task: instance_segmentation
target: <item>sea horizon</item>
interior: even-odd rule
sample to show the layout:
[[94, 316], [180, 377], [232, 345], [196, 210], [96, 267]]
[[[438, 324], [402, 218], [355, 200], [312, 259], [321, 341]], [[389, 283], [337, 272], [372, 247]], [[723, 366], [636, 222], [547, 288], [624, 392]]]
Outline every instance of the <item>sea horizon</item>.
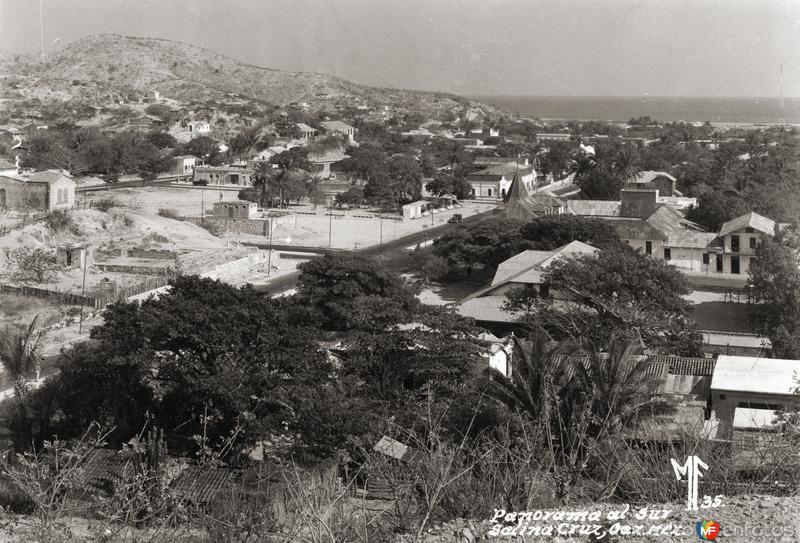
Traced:
[[787, 124], [800, 124], [800, 97], [784, 98], [784, 109], [780, 108], [780, 100], [776, 97], [685, 97], [653, 96], [572, 96], [516, 95], [473, 95], [472, 99], [529, 117], [545, 120], [562, 120], [566, 121], [589, 120], [617, 122], [625, 122], [631, 119], [646, 116], [661, 122], [709, 122], [715, 124], [755, 124], [764, 125]]

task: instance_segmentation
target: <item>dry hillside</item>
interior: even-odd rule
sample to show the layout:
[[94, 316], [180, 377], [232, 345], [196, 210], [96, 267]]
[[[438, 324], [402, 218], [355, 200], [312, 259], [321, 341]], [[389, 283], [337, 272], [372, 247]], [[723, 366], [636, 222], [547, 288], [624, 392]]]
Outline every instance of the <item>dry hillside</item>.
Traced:
[[281, 71], [249, 65], [199, 47], [171, 40], [142, 38], [110, 34], [101, 34], [82, 38], [53, 53], [43, 65], [35, 55], [25, 56], [0, 54], [2, 96], [8, 98], [37, 98], [47, 101], [64, 101], [73, 99], [91, 104], [102, 104], [120, 98], [143, 94], [150, 90], [157, 90], [164, 96], [185, 102], [204, 101], [234, 95], [281, 105], [303, 101], [315, 106], [345, 98], [358, 98], [375, 106], [385, 104], [402, 105], [414, 110], [440, 110], [463, 108], [467, 105], [489, 108], [452, 95], [369, 87], [359, 85], [326, 74]]

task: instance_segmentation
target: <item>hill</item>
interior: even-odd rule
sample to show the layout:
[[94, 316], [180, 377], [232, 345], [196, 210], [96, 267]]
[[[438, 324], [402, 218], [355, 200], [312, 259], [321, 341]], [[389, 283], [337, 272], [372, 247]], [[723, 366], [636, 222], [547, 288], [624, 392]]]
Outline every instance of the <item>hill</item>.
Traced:
[[82, 38], [53, 53], [44, 64], [34, 55], [27, 56], [0, 54], [2, 97], [8, 99], [39, 99], [45, 102], [75, 101], [97, 105], [142, 95], [151, 90], [158, 90], [162, 96], [184, 102], [201, 102], [213, 100], [242, 98], [284, 105], [293, 102], [308, 102], [312, 107], [347, 99], [356, 99], [371, 106], [391, 105], [421, 111], [474, 107], [488, 112], [494, 108], [449, 94], [366, 87], [326, 74], [284, 71], [253, 66], [202, 48], [172, 40], [131, 37], [113, 34], [101, 34]]

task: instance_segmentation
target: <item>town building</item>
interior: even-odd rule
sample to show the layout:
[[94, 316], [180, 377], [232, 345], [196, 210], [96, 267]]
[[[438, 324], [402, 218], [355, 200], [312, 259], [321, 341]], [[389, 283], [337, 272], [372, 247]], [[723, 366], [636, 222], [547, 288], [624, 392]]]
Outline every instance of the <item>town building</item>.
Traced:
[[502, 211], [506, 217], [526, 221], [545, 216], [565, 214], [567, 208], [565, 201], [548, 192], [530, 193], [516, 170], [510, 187], [503, 200]]
[[315, 128], [303, 123], [296, 123], [295, 128], [298, 135], [299, 133], [299, 138], [305, 140], [312, 139], [316, 136], [317, 132]]
[[63, 172], [51, 170], [31, 173], [8, 173], [0, 174], [0, 209], [6, 209], [22, 211], [28, 210], [43, 211], [51, 211], [73, 207], [75, 200], [75, 183], [72, 178]]
[[327, 135], [338, 135], [346, 137], [347, 141], [350, 143], [355, 143], [355, 128], [348, 124], [341, 121], [324, 121], [319, 124]]
[[732, 439], [734, 430], [741, 429], [757, 429], [772, 426], [776, 410], [786, 410], [800, 407], [800, 396], [795, 392], [798, 386], [797, 377], [800, 373], [800, 360], [774, 359], [755, 356], [735, 356], [721, 355], [717, 359], [711, 383], [711, 400], [712, 418], [719, 421], [717, 437], [723, 439]]
[[551, 141], [569, 141], [571, 138], [571, 134], [568, 132], [560, 132], [556, 133], [537, 133], [535, 137], [537, 143], [541, 143]]
[[180, 155], [173, 158], [173, 166], [171, 172], [176, 175], [192, 176], [198, 160], [196, 156], [192, 155]]
[[195, 165], [193, 180], [195, 183], [204, 182], [209, 185], [251, 186], [252, 182], [253, 170], [246, 167], [231, 165], [215, 166]]
[[666, 172], [660, 171], [648, 171], [641, 171], [637, 176], [628, 182], [629, 187], [641, 189], [657, 189], [660, 195], [668, 197], [679, 196], [676, 189], [677, 179], [673, 176]]
[[232, 219], [254, 219], [258, 216], [257, 203], [239, 200], [231, 200], [227, 201], [223, 200], [213, 204], [213, 214], [215, 218]]
[[723, 223], [714, 243], [709, 246], [709, 254], [715, 257], [715, 271], [724, 273], [739, 274], [747, 274], [752, 260], [755, 256], [756, 249], [765, 237], [772, 237], [777, 233], [778, 225], [772, 220], [753, 212], [746, 214]]
[[344, 149], [340, 148], [327, 150], [323, 152], [309, 152], [308, 159], [312, 166], [311, 174], [326, 180], [332, 176], [331, 165], [343, 160], [348, 157], [344, 153]]
[[503, 200], [510, 189], [514, 176], [518, 175], [528, 192], [532, 192], [535, 184], [536, 174], [533, 168], [513, 162], [503, 164], [493, 165], [468, 175], [466, 180], [472, 187], [471, 194], [473, 198], [487, 198], [497, 200]]

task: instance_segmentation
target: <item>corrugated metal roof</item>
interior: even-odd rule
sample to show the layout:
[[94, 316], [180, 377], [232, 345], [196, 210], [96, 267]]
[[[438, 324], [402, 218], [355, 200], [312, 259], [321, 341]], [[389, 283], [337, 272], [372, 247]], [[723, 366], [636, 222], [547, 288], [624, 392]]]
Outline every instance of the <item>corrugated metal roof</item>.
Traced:
[[748, 227], [771, 236], [775, 236], [775, 222], [770, 219], [753, 212], [746, 214], [726, 222], [720, 227], [719, 237], [744, 229]]
[[800, 376], [800, 360], [780, 359], [746, 356], [720, 355], [717, 360], [712, 380], [711, 388], [717, 390], [737, 391], [764, 394], [785, 395], [796, 396], [795, 391], [799, 385], [797, 380]]
[[666, 172], [662, 171], [642, 171], [630, 182], [638, 184], [644, 184], [653, 182], [654, 180], [660, 177], [665, 177], [674, 183], [678, 180], [673, 176]]
[[576, 215], [583, 216], [592, 216], [617, 217], [620, 215], [621, 201], [599, 200], [567, 200], [567, 208]]

